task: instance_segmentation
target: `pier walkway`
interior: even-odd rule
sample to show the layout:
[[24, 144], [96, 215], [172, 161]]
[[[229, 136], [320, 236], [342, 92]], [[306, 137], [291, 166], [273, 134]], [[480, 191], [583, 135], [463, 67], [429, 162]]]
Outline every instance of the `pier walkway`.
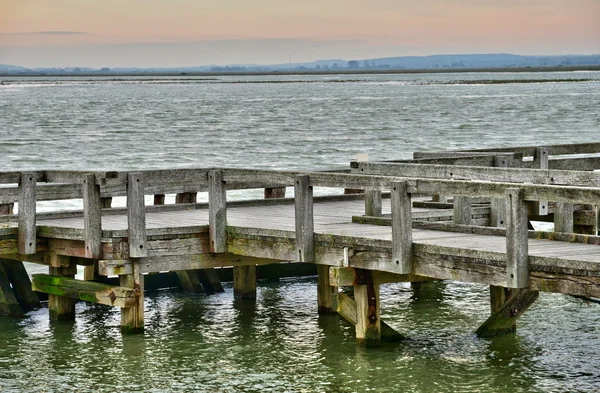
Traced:
[[[58, 171], [0, 172], [0, 276], [0, 313], [15, 314], [39, 306], [36, 293], [47, 292], [51, 319], [73, 319], [76, 299], [121, 307], [123, 331], [143, 331], [143, 274], [176, 271], [183, 288], [193, 292], [221, 286], [213, 268], [233, 267], [235, 299], [251, 301], [256, 297], [256, 265], [309, 262], [318, 266], [318, 312], [336, 312], [355, 325], [358, 343], [377, 347], [382, 340], [402, 338], [379, 319], [379, 285], [394, 282], [420, 282], [445, 279], [490, 285], [491, 315], [476, 332], [483, 337], [514, 331], [517, 320], [537, 298], [539, 290], [600, 298], [600, 255], [597, 206], [600, 196], [600, 159], [592, 154], [600, 152], [600, 143], [504, 149], [485, 151], [416, 153], [412, 160], [389, 162], [354, 162], [347, 172], [301, 172], [219, 168], [124, 172], [86, 172]], [[37, 202], [81, 198], [83, 210], [37, 212]], [[264, 189], [266, 200], [227, 201], [227, 190]], [[20, 261], [49, 265], [49, 274], [35, 274], [31, 282]], [[554, 231], [535, 231], [531, 224], [540, 221], [553, 222]], [[126, 197], [127, 208], [110, 207], [113, 197]], [[73, 279], [77, 264], [86, 266], [85, 280]], [[105, 284], [101, 277], [120, 276], [120, 286]], [[326, 187], [332, 195], [313, 197], [313, 189]], [[197, 192], [208, 192], [208, 203], [196, 203]], [[342, 285], [354, 287], [352, 298], [337, 289]], [[176, 194], [176, 204], [165, 204], [165, 194]], [[285, 198], [286, 187], [294, 189], [294, 198]], [[342, 194], [342, 190], [360, 190], [359, 194]]]

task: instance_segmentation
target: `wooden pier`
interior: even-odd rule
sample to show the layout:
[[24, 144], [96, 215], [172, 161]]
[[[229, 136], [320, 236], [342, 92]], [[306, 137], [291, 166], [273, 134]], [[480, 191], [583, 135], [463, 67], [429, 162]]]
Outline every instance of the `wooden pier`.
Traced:
[[[144, 331], [144, 274], [175, 271], [184, 291], [215, 293], [223, 290], [215, 268], [233, 267], [234, 299], [247, 302], [256, 299], [257, 265], [317, 264], [319, 313], [337, 312], [356, 327], [357, 343], [376, 348], [383, 341], [404, 338], [380, 320], [379, 286], [387, 283], [450, 280], [490, 285], [490, 317], [475, 331], [483, 338], [515, 330], [516, 321], [538, 297], [539, 290], [585, 297], [600, 297], [600, 243], [597, 208], [600, 190], [600, 143], [584, 144], [465, 151], [417, 152], [412, 160], [388, 162], [352, 162], [348, 171], [312, 172], [218, 168], [115, 172], [42, 171], [0, 172], [0, 313], [13, 316], [40, 306], [37, 293], [47, 293], [50, 319], [73, 319], [75, 301], [93, 302], [121, 308], [123, 332]], [[38, 201], [82, 199], [83, 209], [74, 211], [37, 212]], [[265, 200], [227, 201], [227, 190], [264, 189]], [[48, 274], [34, 274], [31, 281], [21, 261], [49, 266]], [[554, 231], [534, 231], [531, 222], [553, 222]], [[313, 196], [313, 188], [329, 188], [334, 195]], [[111, 207], [115, 197], [126, 197], [126, 208]], [[74, 279], [78, 264], [85, 266], [85, 280]], [[101, 277], [119, 276], [119, 285], [107, 285]], [[197, 193], [208, 192], [208, 203], [196, 203]], [[338, 287], [353, 287], [353, 297], [339, 291]], [[164, 204], [167, 194], [175, 194], [175, 204]], [[285, 199], [286, 187], [293, 188], [294, 197]], [[344, 189], [363, 190], [360, 194], [344, 194]]]

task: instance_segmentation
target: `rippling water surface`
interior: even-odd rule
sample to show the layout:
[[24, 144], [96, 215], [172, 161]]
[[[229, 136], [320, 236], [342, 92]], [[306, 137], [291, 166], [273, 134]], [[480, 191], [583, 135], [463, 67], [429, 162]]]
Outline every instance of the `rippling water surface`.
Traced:
[[[296, 392], [431, 391], [555, 392], [600, 390], [600, 306], [565, 295], [544, 294], [520, 320], [517, 334], [488, 340], [478, 339], [471, 333], [489, 315], [488, 290], [485, 286], [447, 282], [426, 284], [413, 291], [407, 283], [382, 286], [382, 319], [409, 337], [408, 341], [368, 351], [355, 347], [353, 328], [336, 316], [317, 316], [315, 279], [259, 281], [257, 304], [234, 304], [230, 286], [219, 295], [188, 295], [169, 290], [146, 294], [146, 334], [123, 337], [119, 329], [119, 312], [115, 309], [79, 303], [75, 323], [49, 323], [47, 309], [37, 310], [20, 319], [0, 318], [0, 392], [150, 391]], [[20, 79], [0, 78], [0, 163], [3, 171], [36, 168], [119, 169], [222, 166], [298, 169], [344, 165], [358, 153], [368, 152], [372, 160], [410, 157], [412, 151], [534, 144], [586, 142], [600, 140], [600, 72], [578, 73], [297, 76], [193, 78], [40, 78]], [[544, 83], [488, 84], [486, 80], [544, 79]], [[585, 79], [593, 81], [557, 82], [553, 79]]]

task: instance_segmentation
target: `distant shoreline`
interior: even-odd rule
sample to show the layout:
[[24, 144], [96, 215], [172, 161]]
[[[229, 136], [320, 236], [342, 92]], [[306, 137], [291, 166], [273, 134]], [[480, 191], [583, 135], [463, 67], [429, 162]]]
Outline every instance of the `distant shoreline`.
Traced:
[[126, 77], [149, 76], [153, 77], [168, 76], [194, 76], [205, 77], [228, 76], [282, 76], [305, 75], [365, 75], [388, 74], [425, 74], [458, 73], [519, 73], [528, 72], [532, 73], [553, 72], [594, 71], [600, 71], [600, 65], [590, 65], [586, 66], [563, 66], [541, 67], [508, 67], [486, 68], [448, 68], [426, 69], [352, 69], [326, 70], [321, 71], [311, 70], [262, 71], [246, 72], [182, 72], [178, 71], [168, 72], [99, 72], [65, 73], [32, 72], [24, 73], [0, 73], [0, 77], [20, 78], [37, 77], [43, 76], [48, 77]]

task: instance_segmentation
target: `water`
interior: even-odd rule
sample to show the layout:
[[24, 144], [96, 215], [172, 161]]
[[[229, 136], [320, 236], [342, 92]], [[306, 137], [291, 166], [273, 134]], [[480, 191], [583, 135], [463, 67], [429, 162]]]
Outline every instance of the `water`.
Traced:
[[[368, 351], [356, 347], [352, 327], [335, 316], [317, 316], [315, 279], [295, 279], [276, 282], [259, 281], [257, 304], [240, 304], [232, 302], [232, 288], [226, 285], [226, 293], [212, 296], [182, 294], [169, 290], [146, 294], [146, 334], [137, 336], [121, 336], [118, 309], [78, 303], [75, 323], [49, 323], [47, 309], [37, 310], [20, 319], [0, 318], [0, 392], [132, 391], [167, 392], [183, 391], [266, 392], [460, 391], [527, 392], [600, 391], [600, 364], [597, 354], [600, 343], [600, 305], [571, 297], [545, 293], [519, 321], [518, 334], [488, 340], [478, 339], [472, 333], [490, 312], [486, 286], [446, 282], [425, 285], [414, 293], [406, 283], [382, 286], [382, 319], [410, 338], [406, 342]], [[358, 153], [369, 153], [371, 160], [409, 158], [412, 151], [597, 141], [600, 129], [600, 72], [583, 73], [224, 77], [216, 81], [181, 78], [51, 79], [4, 79], [0, 88], [0, 163], [4, 170], [43, 168], [84, 169], [135, 169], [214, 166], [303, 169], [343, 166]], [[466, 84], [459, 81], [499, 79], [581, 79], [595, 79], [587, 82], [500, 84]], [[281, 80], [298, 83], [224, 83]]]

